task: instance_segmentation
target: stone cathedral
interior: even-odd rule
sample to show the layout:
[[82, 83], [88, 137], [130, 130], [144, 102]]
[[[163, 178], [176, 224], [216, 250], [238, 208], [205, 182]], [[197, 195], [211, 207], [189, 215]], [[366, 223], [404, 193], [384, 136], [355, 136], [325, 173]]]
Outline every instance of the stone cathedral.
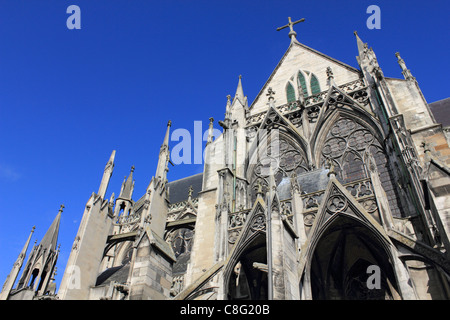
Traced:
[[[447, 117], [442, 108], [450, 108], [450, 98], [428, 104], [416, 80], [399, 54], [395, 54], [403, 76], [399, 79], [385, 76], [373, 50], [355, 31], [358, 69], [340, 62], [299, 42], [293, 27], [290, 17], [288, 25], [277, 29], [289, 29], [289, 47], [252, 103], [247, 100], [240, 76], [234, 97], [228, 96], [223, 120], [218, 121], [222, 134], [213, 138], [214, 119], [210, 118], [203, 173], [168, 182], [170, 120], [161, 146], [156, 170], [146, 189], [136, 196], [132, 167], [117, 196], [105, 197], [114, 166], [115, 150], [109, 157], [98, 190], [89, 197], [58, 291], [53, 280], [58, 252], [57, 241], [61, 209], [42, 241], [34, 246], [26, 263], [24, 257], [31, 238], [26, 243], [5, 283], [0, 297], [4, 299], [119, 300], [152, 299], [254, 300], [377, 299], [398, 300], [450, 298], [450, 155]], [[23, 272], [16, 286], [15, 281], [23, 265]], [[436, 119], [434, 109], [444, 115]]]

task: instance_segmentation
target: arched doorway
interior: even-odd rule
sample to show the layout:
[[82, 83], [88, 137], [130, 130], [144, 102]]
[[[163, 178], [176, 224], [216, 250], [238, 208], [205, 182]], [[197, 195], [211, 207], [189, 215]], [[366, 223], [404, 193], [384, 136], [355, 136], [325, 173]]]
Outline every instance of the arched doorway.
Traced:
[[336, 218], [323, 233], [316, 246], [311, 260], [310, 273], [312, 299], [337, 300], [390, 300], [400, 298], [397, 287], [394, 271], [387, 252], [373, 231], [355, 219], [343, 215]]
[[258, 233], [254, 238], [245, 248], [234, 264], [233, 269], [229, 277], [228, 284], [228, 293], [227, 298], [231, 300], [266, 300], [268, 287], [267, 278], [267, 271], [266, 267], [267, 263], [267, 254], [265, 233]]

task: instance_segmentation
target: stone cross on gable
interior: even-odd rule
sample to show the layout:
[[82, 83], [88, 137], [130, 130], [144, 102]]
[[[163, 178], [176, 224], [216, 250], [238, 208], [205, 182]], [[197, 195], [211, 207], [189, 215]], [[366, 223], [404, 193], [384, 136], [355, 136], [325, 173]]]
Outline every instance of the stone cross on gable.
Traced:
[[288, 24], [284, 26], [278, 28], [275, 30], [279, 31], [288, 27], [290, 28], [289, 36], [293, 42], [295, 40], [297, 39], [295, 38], [297, 34], [294, 30], [293, 27], [294, 25], [304, 21], [306, 20], [303, 18], [297, 21], [293, 22], [292, 23], [291, 17], [288, 17]]

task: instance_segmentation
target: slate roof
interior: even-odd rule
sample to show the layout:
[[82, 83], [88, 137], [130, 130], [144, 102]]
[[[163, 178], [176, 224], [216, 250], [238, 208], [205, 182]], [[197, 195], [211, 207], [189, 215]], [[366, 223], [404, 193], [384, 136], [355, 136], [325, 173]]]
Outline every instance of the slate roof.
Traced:
[[119, 283], [125, 283], [128, 279], [130, 265], [131, 264], [127, 263], [124, 265], [122, 265], [114, 267], [107, 269], [100, 274], [97, 278], [97, 280], [95, 286], [104, 285], [106, 285], [113, 281], [115, 281]]
[[437, 123], [441, 123], [443, 127], [445, 127], [450, 126], [450, 97], [445, 99], [444, 99], [431, 103], [428, 104], [437, 122]]
[[43, 248], [55, 251], [56, 250], [59, 231], [61, 216], [61, 212], [63, 211], [59, 211], [57, 215], [41, 241], [40, 244]]
[[194, 175], [177, 180], [168, 183], [167, 186], [169, 195], [169, 199], [170, 203], [175, 203], [187, 200], [188, 198], [188, 191], [191, 184], [193, 189], [192, 198], [197, 198], [199, 193], [202, 189], [203, 173], [199, 173]]
[[[328, 175], [329, 170], [321, 168], [313, 171], [307, 172], [301, 174], [297, 176], [297, 181], [301, 189], [302, 194], [307, 194], [322, 190], [325, 190], [329, 180]], [[277, 189], [280, 201], [285, 200], [291, 198], [290, 192], [291, 188], [290, 177], [284, 177], [277, 187]]]

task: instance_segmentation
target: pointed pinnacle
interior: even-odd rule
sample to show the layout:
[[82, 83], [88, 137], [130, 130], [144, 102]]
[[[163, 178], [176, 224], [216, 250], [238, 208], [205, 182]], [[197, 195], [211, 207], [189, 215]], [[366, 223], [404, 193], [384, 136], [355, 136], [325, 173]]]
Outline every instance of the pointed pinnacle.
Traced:
[[243, 103], [244, 95], [242, 84], [242, 75], [239, 75], [239, 79], [237, 89], [235, 94], [235, 98], [236, 97], [241, 100], [242, 104]]

